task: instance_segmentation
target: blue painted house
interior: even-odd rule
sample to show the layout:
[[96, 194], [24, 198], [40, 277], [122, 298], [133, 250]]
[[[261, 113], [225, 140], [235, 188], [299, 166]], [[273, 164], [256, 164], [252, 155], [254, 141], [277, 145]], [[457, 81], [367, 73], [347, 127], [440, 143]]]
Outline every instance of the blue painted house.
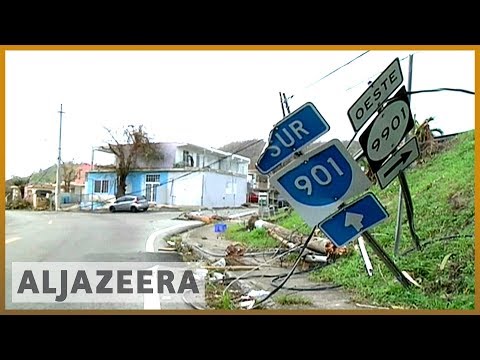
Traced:
[[[143, 195], [152, 203], [172, 205], [210, 207], [227, 207], [238, 206], [246, 202], [247, 190], [247, 177], [250, 160], [245, 157], [211, 148], [207, 148], [187, 143], [155, 143], [154, 146], [157, 152], [162, 155], [160, 160], [148, 161], [139, 155], [134, 170], [129, 173], [126, 180], [127, 185], [126, 194]], [[112, 168], [92, 170], [87, 174], [86, 193], [92, 195], [94, 200], [106, 201], [115, 199], [115, 195], [117, 187], [116, 171]]]

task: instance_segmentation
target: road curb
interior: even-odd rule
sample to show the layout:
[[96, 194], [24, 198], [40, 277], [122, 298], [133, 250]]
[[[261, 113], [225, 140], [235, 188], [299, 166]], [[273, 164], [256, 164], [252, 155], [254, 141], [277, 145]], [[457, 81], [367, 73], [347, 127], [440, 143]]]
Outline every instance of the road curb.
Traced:
[[154, 248], [158, 248], [159, 247], [155, 247], [155, 245], [159, 240], [163, 240], [168, 237], [181, 234], [206, 225], [206, 224], [198, 222], [197, 223], [191, 224], [186, 224], [185, 226], [177, 228], [171, 230], [167, 230], [163, 232], [156, 236], [154, 240]]
[[[181, 243], [181, 249], [189, 251], [193, 254], [195, 258], [195, 262], [206, 261], [212, 263], [219, 260], [222, 257], [210, 255], [202, 250], [204, 249], [193, 242], [195, 241], [188, 241], [187, 237], [189, 236], [188, 231], [182, 236]], [[231, 289], [238, 291], [243, 295], [247, 294], [253, 290], [263, 290], [263, 288], [250, 280], [244, 279], [238, 279], [231, 285]], [[224, 271], [225, 277], [230, 278], [235, 278], [240, 276], [234, 272], [230, 271]], [[205, 225], [213, 227], [213, 224]]]

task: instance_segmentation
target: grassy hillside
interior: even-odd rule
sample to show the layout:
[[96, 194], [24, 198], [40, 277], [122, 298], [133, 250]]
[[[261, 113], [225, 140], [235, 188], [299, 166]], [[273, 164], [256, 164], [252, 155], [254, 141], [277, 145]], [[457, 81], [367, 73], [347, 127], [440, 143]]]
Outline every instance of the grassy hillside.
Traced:
[[[374, 273], [372, 277], [367, 276], [362, 259], [357, 252], [313, 274], [312, 278], [321, 281], [333, 281], [350, 290], [356, 300], [381, 305], [426, 309], [474, 309], [474, 215], [475, 211], [474, 198], [474, 131], [465, 134], [452, 141], [451, 148], [435, 156], [427, 162], [408, 171], [406, 175], [413, 201], [415, 228], [424, 246], [422, 250], [407, 252], [413, 245], [404, 210], [402, 220], [401, 255], [394, 260], [401, 269], [408, 272], [422, 287], [406, 290], [395, 280], [390, 272], [374, 254], [371, 248], [367, 248], [373, 262]], [[373, 190], [391, 216], [388, 220], [371, 231], [372, 235], [381, 243], [389, 254], [393, 255], [399, 187], [397, 179], [386, 190], [380, 190], [376, 185]]]
[[[460, 135], [451, 141], [445, 150], [435, 155], [424, 163], [407, 170], [406, 176], [413, 202], [415, 227], [423, 248], [419, 251], [414, 250], [404, 206], [402, 220], [400, 251], [398, 257], [393, 257], [394, 250], [399, 188], [398, 180], [393, 181], [384, 191], [375, 185], [370, 189], [378, 198], [390, 215], [387, 221], [369, 231], [392, 258], [401, 270], [406, 271], [420, 284], [421, 288], [413, 286], [407, 290], [400, 284], [367, 244], [367, 249], [373, 265], [373, 276], [368, 277], [360, 253], [354, 249], [357, 241], [348, 244], [349, 254], [340, 258], [335, 263], [310, 273], [310, 279], [317, 281], [326, 281], [342, 285], [351, 295], [355, 301], [372, 305], [413, 309], [474, 309], [474, 282], [475, 278], [474, 257], [474, 131]], [[279, 221], [279, 225], [308, 234], [311, 230], [295, 212], [290, 216]], [[256, 237], [261, 236], [254, 231]]]
[[30, 179], [30, 183], [34, 184], [41, 183], [55, 183], [56, 181], [56, 172], [57, 166], [53, 165], [48, 168], [32, 174]]

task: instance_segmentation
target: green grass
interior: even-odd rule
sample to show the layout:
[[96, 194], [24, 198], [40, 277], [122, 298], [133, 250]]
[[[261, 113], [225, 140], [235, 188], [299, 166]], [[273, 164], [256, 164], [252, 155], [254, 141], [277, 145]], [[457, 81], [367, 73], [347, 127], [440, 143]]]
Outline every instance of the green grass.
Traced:
[[[459, 137], [448, 151], [437, 154], [426, 163], [407, 171], [406, 175], [414, 207], [414, 221], [417, 234], [425, 245], [421, 251], [414, 251], [394, 259], [400, 269], [408, 272], [422, 287], [403, 288], [384, 265], [373, 253], [372, 248], [366, 247], [374, 265], [374, 276], [368, 277], [364, 269], [363, 261], [359, 255], [349, 256], [312, 274], [311, 279], [319, 281], [332, 281], [351, 291], [355, 300], [367, 302], [382, 306], [398, 306], [406, 308], [431, 309], [474, 309], [474, 186], [474, 136], [473, 131]], [[376, 186], [372, 190], [391, 215], [386, 222], [371, 230], [372, 234], [388, 253], [393, 256], [399, 187], [397, 179], [384, 190]], [[404, 207], [402, 222], [402, 233], [400, 247], [400, 255], [413, 246]], [[459, 236], [455, 238], [445, 239], [450, 236]]]
[[[390, 215], [388, 220], [369, 231], [392, 258], [400, 269], [408, 272], [421, 286], [405, 289], [374, 253], [371, 247], [366, 246], [374, 268], [372, 277], [367, 276], [362, 258], [358, 252], [351, 251], [349, 255], [340, 258], [333, 264], [311, 273], [310, 278], [315, 281], [326, 281], [341, 285], [348, 290], [355, 301], [379, 306], [398, 307], [413, 309], [474, 309], [474, 216], [475, 212], [474, 197], [474, 131], [469, 131], [451, 142], [449, 149], [435, 155], [424, 163], [408, 169], [405, 174], [413, 202], [415, 230], [424, 245], [422, 251], [412, 251], [402, 256], [393, 257], [398, 204], [399, 184], [397, 179], [382, 191], [376, 184], [370, 189], [377, 197]], [[227, 239], [238, 241], [257, 248], [277, 247], [276, 241], [269, 238], [265, 230], [259, 229], [247, 233], [240, 224], [227, 229]], [[284, 227], [308, 235], [311, 230], [297, 213], [293, 212], [290, 216], [279, 219], [277, 223]], [[413, 245], [405, 210], [403, 205], [400, 250], [400, 254], [412, 249]]]
[[285, 295], [280, 295], [274, 298], [275, 302], [281, 305], [311, 305], [313, 304], [311, 300], [302, 296], [298, 295], [289, 294]]
[[280, 219], [277, 223], [279, 225], [288, 229], [294, 230], [299, 232], [305, 235], [309, 235], [310, 231], [311, 233], [311, 228], [307, 225], [304, 222], [300, 216], [297, 212], [293, 212], [291, 215], [285, 218]]
[[212, 309], [223, 310], [232, 310], [236, 309], [235, 301], [234, 300], [232, 294], [228, 291], [224, 293], [225, 286], [220, 284], [213, 284], [207, 281], [206, 288], [206, 303], [208, 307]]
[[261, 249], [274, 248], [279, 246], [278, 242], [271, 238], [267, 233], [266, 229], [255, 229], [249, 232], [240, 224], [235, 224], [228, 227], [225, 235], [226, 239], [242, 243], [246, 245], [252, 249]]

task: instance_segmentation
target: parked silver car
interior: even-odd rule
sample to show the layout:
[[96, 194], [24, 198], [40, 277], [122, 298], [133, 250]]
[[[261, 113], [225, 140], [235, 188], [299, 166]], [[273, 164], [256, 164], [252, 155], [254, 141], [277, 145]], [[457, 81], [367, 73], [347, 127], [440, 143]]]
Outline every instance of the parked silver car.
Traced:
[[149, 204], [145, 196], [135, 196], [127, 195], [116, 199], [114, 203], [109, 207], [110, 212], [123, 211], [129, 211], [134, 212], [143, 211], [147, 211]]

